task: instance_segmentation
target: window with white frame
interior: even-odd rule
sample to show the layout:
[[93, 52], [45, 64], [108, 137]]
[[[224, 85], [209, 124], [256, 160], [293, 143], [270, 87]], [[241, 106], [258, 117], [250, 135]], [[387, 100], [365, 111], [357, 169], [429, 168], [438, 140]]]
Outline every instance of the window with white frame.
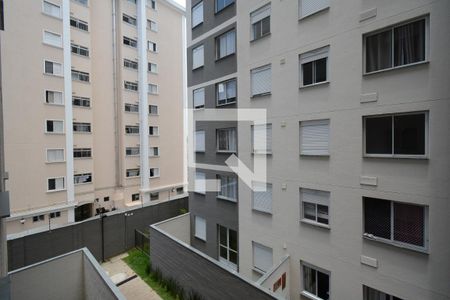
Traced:
[[192, 9], [192, 28], [193, 28], [203, 23], [203, 1], [201, 1], [195, 5]]
[[380, 291], [370, 287], [363, 285], [363, 300], [403, 300], [403, 299]]
[[301, 79], [300, 86], [307, 86], [329, 81], [328, 80], [328, 67], [329, 45], [315, 50], [304, 53], [299, 56], [300, 64], [300, 71]]
[[158, 85], [154, 84], [150, 84], [152, 83], [148, 84], [148, 93], [153, 95], [157, 95], [158, 93]]
[[46, 90], [45, 95], [45, 99], [47, 104], [51, 104], [62, 105], [64, 104], [63, 100], [63, 96], [62, 92], [61, 92]]
[[49, 216], [51, 219], [56, 218], [62, 217], [61, 216], [61, 212], [59, 211], [55, 211], [57, 212], [51, 212], [49, 215]]
[[74, 177], [74, 184], [77, 185], [83, 184], [92, 183], [92, 173], [85, 173], [81, 174], [75, 174]]
[[65, 161], [64, 149], [47, 149], [47, 161], [48, 163], [63, 162]]
[[46, 60], [44, 64], [45, 64], [45, 66], [44, 70], [45, 74], [52, 75], [62, 76], [62, 64]]
[[235, 202], [237, 201], [238, 186], [237, 177], [233, 176], [219, 175], [217, 175], [217, 178], [220, 183], [220, 189], [218, 192], [217, 197], [221, 199], [229, 200]]
[[192, 49], [192, 69], [194, 70], [203, 66], [204, 64], [204, 48], [203, 44]]
[[216, 92], [217, 106], [225, 105], [229, 104], [236, 103], [237, 97], [237, 83], [236, 79], [232, 79], [227, 81], [216, 84]]
[[152, 115], [158, 115], [158, 106], [156, 105], [149, 105], [149, 114]]
[[47, 31], [44, 31], [43, 42], [46, 44], [51, 45], [57, 47], [62, 47], [62, 35]]
[[251, 70], [251, 95], [253, 96], [257, 96], [269, 94], [271, 93], [271, 65], [267, 65], [254, 69]]
[[76, 70], [71, 70], [72, 81], [73, 80], [85, 82], [89, 82], [90, 81], [90, 77], [89, 73]]
[[302, 273], [302, 277], [303, 289], [301, 293], [303, 295], [313, 299], [321, 299], [326, 300], [330, 299], [329, 291], [330, 285], [329, 281], [330, 279], [330, 272], [314, 267], [311, 265], [301, 261]]
[[147, 28], [152, 31], [156, 32], [158, 31], [158, 27], [156, 22], [151, 20], [147, 20]]
[[73, 131], [76, 132], [91, 133], [91, 123], [81, 122], [73, 122]]
[[330, 0], [299, 0], [299, 12], [300, 18], [303, 18], [316, 13], [325, 9], [329, 8], [330, 4]]
[[131, 47], [136, 48], [137, 46], [137, 40], [129, 38], [130, 37], [123, 36], [123, 44]]
[[65, 177], [56, 177], [54, 178], [48, 178], [48, 185], [47, 187], [48, 191], [55, 191], [64, 190], [65, 188]]
[[46, 133], [60, 133], [60, 134], [64, 133], [64, 121], [60, 120], [46, 120]]
[[154, 73], [154, 74], [158, 73], [158, 71], [157, 64], [149, 62], [148, 65], [148, 70], [150, 73]]
[[395, 245], [416, 249], [423, 250], [427, 249], [428, 242], [426, 233], [427, 229], [428, 210], [426, 206], [407, 203], [396, 202], [387, 200], [365, 197], [363, 198], [364, 210], [364, 237], [375, 240], [389, 242]]
[[330, 120], [314, 120], [312, 121], [304, 121], [300, 122], [300, 155], [321, 156], [329, 156], [329, 150]]
[[230, 55], [234, 54], [236, 50], [236, 33], [235, 29], [233, 29], [221, 35], [216, 38], [216, 59], [220, 59]]
[[130, 196], [132, 196], [131, 199], [132, 202], [137, 201], [141, 200], [140, 199], [140, 195], [139, 193], [135, 193]]
[[206, 194], [206, 175], [204, 172], [196, 171], [195, 174], [195, 182], [194, 189], [196, 193]]
[[252, 241], [253, 261], [253, 268], [257, 271], [263, 273], [265, 273], [272, 267], [273, 263], [273, 249], [266, 246], [256, 242]]
[[73, 106], [81, 107], [85, 107], [89, 108], [90, 106], [91, 101], [90, 98], [86, 97], [79, 97], [73, 96], [72, 98], [72, 102]]
[[206, 241], [206, 221], [205, 219], [198, 216], [195, 216], [195, 237], [200, 239], [204, 241]]
[[252, 136], [252, 152], [255, 154], [268, 154], [272, 153], [272, 124], [258, 124], [251, 126]]
[[92, 156], [92, 149], [90, 148], [74, 148], [73, 151], [73, 157], [76, 158], [91, 158]]
[[371, 156], [394, 157], [425, 157], [427, 154], [427, 144], [428, 116], [427, 112], [414, 112], [410, 113], [404, 113], [384, 115], [366, 116], [363, 118], [364, 122], [365, 156]]
[[216, 13], [219, 12], [229, 6], [235, 2], [235, 0], [215, 0], [215, 11]]
[[236, 152], [237, 150], [236, 132], [236, 128], [228, 128], [224, 129], [217, 129], [216, 133], [217, 137], [217, 151], [220, 152]]
[[126, 125], [125, 128], [125, 133], [128, 134], [139, 134], [139, 126], [131, 125]]
[[133, 60], [128, 59], [124, 59], [123, 62], [124, 67], [129, 69], [138, 70], [138, 62]]
[[159, 127], [157, 126], [149, 126], [149, 135], [152, 136], [158, 136], [159, 134]]
[[136, 177], [140, 176], [140, 169], [138, 168], [133, 168], [131, 169], [126, 169], [126, 176], [127, 178], [132, 177]]
[[124, 89], [130, 91], [138, 91], [138, 83], [136, 82], [124, 81]]
[[53, 16], [51, 17], [61, 18], [61, 8], [60, 6], [55, 4], [48, 1], [43, 1], [43, 12], [48, 15]]
[[149, 150], [149, 156], [152, 157], [157, 157], [161, 154], [160, 153], [159, 147], [150, 147]]
[[226, 227], [218, 225], [218, 236], [219, 260], [221, 263], [234, 270], [237, 270], [238, 256], [238, 245], [237, 232]]
[[268, 183], [260, 182], [253, 182], [252, 185], [252, 190], [253, 188], [252, 195], [252, 206], [253, 210], [271, 214], [272, 212], [272, 184]]
[[139, 156], [140, 154], [140, 148], [138, 147], [126, 147], [126, 156]]
[[73, 43], [71, 43], [71, 52], [78, 55], [86, 57], [89, 57], [89, 49], [86, 47], [81, 46]]
[[126, 14], [123, 14], [122, 19], [124, 22], [131, 25], [136, 26], [137, 22], [137, 19], [134, 17], [130, 16]]
[[140, 105], [136, 104], [125, 103], [124, 106], [125, 113], [126, 112], [138, 113], [139, 111], [139, 106]]
[[160, 169], [158, 168], [150, 168], [150, 178], [155, 178], [160, 177]]
[[329, 192], [302, 188], [300, 189], [301, 209], [301, 220], [310, 223], [310, 222], [322, 224], [327, 225], [329, 224], [329, 214], [330, 194]]
[[149, 41], [148, 42], [148, 50], [152, 52], [157, 52], [157, 44], [155, 42]]
[[251, 24], [251, 32], [252, 36], [251, 38], [252, 40], [256, 40], [261, 38], [269, 34], [270, 34], [270, 21], [271, 7], [270, 3], [258, 9], [250, 14]]
[[198, 152], [205, 152], [205, 131], [203, 130], [199, 130], [195, 132], [195, 151]]
[[410, 22], [392, 26], [364, 36], [365, 52], [365, 73], [369, 73], [422, 62], [426, 60], [427, 44], [427, 18], [421, 18], [421, 19]]
[[71, 26], [84, 31], [88, 31], [88, 23], [84, 21], [71, 17], [70, 20], [70, 24]]
[[206, 107], [205, 106], [205, 90], [204, 88], [200, 88], [193, 91], [193, 105], [194, 109], [198, 109]]

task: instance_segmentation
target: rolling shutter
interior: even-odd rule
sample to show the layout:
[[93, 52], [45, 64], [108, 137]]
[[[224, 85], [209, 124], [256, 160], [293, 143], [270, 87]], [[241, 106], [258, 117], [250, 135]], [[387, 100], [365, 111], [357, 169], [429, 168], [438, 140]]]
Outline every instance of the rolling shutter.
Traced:
[[205, 46], [201, 45], [192, 50], [193, 56], [193, 69], [195, 69], [204, 65], [204, 47]]
[[263, 245], [253, 242], [253, 263], [255, 268], [261, 271], [266, 272], [271, 268], [273, 264], [273, 260], [272, 249]]
[[301, 134], [301, 139], [300, 151], [301, 155], [329, 155], [329, 120], [319, 120], [315, 121], [307, 121], [301, 122], [300, 128]]
[[196, 216], [195, 217], [195, 237], [199, 238], [206, 241], [206, 220], [200, 217]]
[[272, 151], [272, 125], [270, 124], [265, 124], [261, 125], [253, 125], [252, 128], [252, 139], [253, 151], [255, 154], [262, 153], [262, 154], [269, 153]]
[[302, 188], [300, 191], [301, 195], [302, 202], [305, 202], [312, 203], [320, 205], [329, 206], [329, 202], [330, 194], [329, 192]]
[[271, 67], [272, 66], [269, 65], [254, 69], [251, 72], [251, 80], [252, 92], [252, 96], [264, 94], [272, 92], [271, 91]]
[[194, 27], [198, 25], [203, 22], [203, 2], [199, 2], [192, 10], [192, 27]]
[[264, 212], [271, 213], [272, 211], [272, 186], [273, 185], [260, 182], [253, 182], [253, 209]]
[[300, 17], [305, 17], [309, 15], [313, 14], [321, 10], [330, 6], [330, 0], [300, 0]]
[[200, 152], [204, 152], [205, 150], [205, 131], [196, 131], [195, 134], [195, 151]]
[[253, 24], [269, 16], [270, 16], [271, 8], [270, 4], [268, 4], [251, 13], [251, 24]]
[[199, 108], [204, 107], [205, 101], [205, 92], [204, 88], [202, 88], [194, 90], [193, 95], [193, 104], [194, 108]]

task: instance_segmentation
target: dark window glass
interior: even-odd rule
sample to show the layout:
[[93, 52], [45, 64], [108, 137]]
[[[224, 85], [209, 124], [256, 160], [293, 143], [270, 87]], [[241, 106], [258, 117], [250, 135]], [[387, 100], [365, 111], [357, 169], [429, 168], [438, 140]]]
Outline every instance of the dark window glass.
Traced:
[[317, 292], [317, 296], [322, 299], [327, 300], [329, 299], [329, 275], [321, 272], [317, 271], [317, 281], [318, 285]]
[[313, 83], [313, 62], [309, 62], [309, 63], [302, 64], [303, 76], [303, 84], [304, 86], [309, 85]]
[[426, 60], [425, 59], [425, 20], [422, 20], [394, 28], [394, 65], [397, 66], [405, 65]]
[[311, 220], [316, 221], [316, 217], [315, 208], [316, 210], [315, 204], [311, 203], [304, 202], [303, 204], [304, 214], [304, 218]]
[[424, 222], [425, 224], [424, 215], [424, 207], [420, 206], [400, 203], [394, 203], [394, 240], [423, 247], [424, 245]]
[[365, 148], [367, 154], [392, 154], [392, 116], [385, 116], [381, 117], [365, 118], [365, 136], [366, 150]]
[[230, 262], [231, 262], [237, 265], [237, 253], [232, 251], [229, 252], [230, 257], [229, 258]]
[[227, 245], [227, 229], [225, 227], [221, 226], [219, 226], [220, 243], [220, 244], [225, 245]]
[[377, 199], [371, 198], [364, 198], [364, 221], [365, 227], [364, 229], [365, 233], [371, 234], [375, 236], [387, 239], [391, 239], [391, 202], [386, 200]]
[[225, 8], [226, 7], [232, 4], [233, 2], [234, 4], [234, 0], [216, 0], [216, 12], [218, 12]]
[[270, 33], [270, 16], [269, 16], [265, 18], [261, 21], [262, 23], [262, 36], [266, 35], [266, 34]]
[[49, 179], [48, 182], [48, 190], [55, 190], [56, 188], [56, 180], [54, 179]]
[[394, 154], [417, 155], [425, 155], [425, 114], [413, 114], [394, 116]]
[[313, 63], [315, 63], [315, 83], [323, 82], [327, 80], [327, 58], [324, 58], [317, 60]]
[[45, 61], [45, 73], [49, 74], [53, 74], [53, 63], [48, 61]]
[[233, 250], [237, 251], [237, 232], [233, 230], [229, 230], [229, 248]]
[[328, 216], [328, 207], [323, 205], [317, 205], [317, 222], [325, 224], [327, 224], [329, 223]]
[[388, 68], [392, 67], [392, 30], [387, 31], [383, 32], [366, 37], [366, 72], [371, 72]]
[[53, 121], [48, 121], [46, 122], [47, 132], [53, 132], [54, 128], [53, 125]]

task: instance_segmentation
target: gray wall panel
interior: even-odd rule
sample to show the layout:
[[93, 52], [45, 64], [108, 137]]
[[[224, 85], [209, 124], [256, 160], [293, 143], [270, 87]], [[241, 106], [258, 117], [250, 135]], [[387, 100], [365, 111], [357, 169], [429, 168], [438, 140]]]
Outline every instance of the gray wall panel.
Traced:
[[[227, 7], [221, 11], [215, 14], [215, 0], [203, 0], [204, 19], [202, 24], [199, 25], [192, 29], [192, 38], [194, 39], [206, 32], [214, 28], [233, 17], [236, 15], [236, 5], [235, 3]], [[191, 8], [195, 6], [198, 3], [202, 1], [196, 0], [192, 2]]]

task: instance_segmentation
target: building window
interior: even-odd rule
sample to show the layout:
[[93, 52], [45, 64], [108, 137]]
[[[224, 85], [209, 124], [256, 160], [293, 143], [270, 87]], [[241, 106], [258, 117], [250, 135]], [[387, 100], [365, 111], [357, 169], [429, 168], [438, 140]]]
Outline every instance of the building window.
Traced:
[[216, 90], [217, 106], [225, 105], [229, 104], [236, 103], [237, 95], [237, 86], [236, 79], [231, 79], [231, 80], [223, 82], [216, 84]]
[[377, 290], [364, 285], [363, 288], [363, 300], [403, 300], [403, 299], [391, 295]]
[[261, 244], [252, 241], [253, 263], [253, 268], [258, 272], [262, 273], [266, 273], [272, 267], [273, 263], [273, 252], [272, 248], [270, 248]]
[[233, 176], [217, 175], [217, 178], [220, 182], [220, 189], [217, 196], [218, 198], [228, 200], [235, 202], [237, 201], [237, 194], [238, 186], [237, 177]]
[[137, 46], [137, 41], [128, 37], [124, 36], [123, 37], [123, 44], [131, 47], [136, 48]]
[[74, 148], [73, 151], [73, 157], [76, 158], [91, 158], [92, 156], [92, 152], [91, 148]]
[[51, 219], [55, 218], [59, 218], [61, 216], [61, 212], [57, 211], [58, 212], [53, 212], [49, 214], [49, 215]]
[[304, 121], [300, 122], [300, 155], [319, 156], [329, 156], [329, 144], [330, 120], [314, 120], [312, 121]]
[[230, 55], [234, 54], [236, 49], [236, 32], [233, 28], [233, 30], [227, 32], [223, 34], [216, 38], [216, 58], [219, 59], [223, 58]]
[[218, 225], [218, 233], [219, 237], [218, 241], [219, 255], [219, 261], [234, 270], [237, 270], [238, 256], [238, 247], [237, 232], [235, 231], [220, 225]]
[[63, 96], [62, 92], [61, 92], [46, 90], [45, 94], [46, 98], [46, 103], [49, 104], [62, 105], [64, 104], [63, 100]]
[[158, 168], [150, 168], [150, 178], [155, 178], [160, 177], [160, 169]]
[[256, 40], [270, 34], [270, 20], [271, 6], [272, 5], [268, 4], [251, 13], [250, 15], [251, 23], [251, 28], [252, 40]]
[[133, 61], [128, 59], [124, 59], [123, 63], [125, 68], [134, 69], [134, 70], [138, 70], [138, 63], [137, 61]]
[[251, 70], [251, 85], [252, 97], [266, 95], [271, 93], [271, 65], [267, 65]]
[[329, 46], [318, 49], [299, 55], [300, 62], [301, 86], [307, 86], [317, 84], [323, 82], [327, 82], [328, 78], [327, 74], [328, 72], [328, 64]]
[[136, 82], [124, 81], [124, 89], [130, 91], [138, 91], [138, 83]]
[[62, 76], [62, 65], [59, 63], [54, 62], [45, 60], [45, 68], [44, 70], [45, 74], [51, 75]]
[[91, 124], [89, 123], [77, 122], [73, 122], [73, 131], [75, 132], [79, 132], [90, 133], [91, 131]]
[[147, 5], [149, 6], [154, 10], [156, 10], [156, 0], [147, 0]]
[[136, 193], [131, 195], [132, 196], [131, 199], [133, 201], [139, 201], [140, 199], [140, 195], [139, 193]]
[[64, 133], [64, 122], [61, 120], [46, 120], [46, 133]]
[[268, 154], [272, 153], [272, 124], [261, 124], [257, 125], [251, 125], [252, 137], [252, 152], [255, 154]]
[[206, 221], [205, 219], [198, 216], [194, 216], [195, 222], [195, 237], [204, 241], [206, 241]]
[[152, 136], [159, 136], [159, 127], [157, 126], [149, 126], [149, 135]]
[[313, 299], [318, 299], [329, 300], [329, 280], [330, 274], [327, 272], [319, 270], [306, 263], [302, 262], [303, 280], [303, 290], [301, 294], [308, 297], [313, 297]]
[[365, 45], [365, 72], [369, 73], [422, 62], [426, 60], [426, 18], [424, 18], [405, 24], [397, 25], [369, 34], [364, 37]]
[[152, 73], [157, 74], [158, 72], [157, 64], [149, 62], [148, 65], [148, 71]]
[[183, 187], [180, 187], [176, 188], [176, 193], [179, 194], [183, 194], [184, 192], [184, 188]]
[[391, 243], [395, 245], [402, 246], [414, 249], [425, 250], [428, 242], [426, 237], [427, 217], [428, 219], [427, 207], [419, 205], [397, 202], [386, 200], [365, 197], [363, 198], [364, 206], [364, 237], [371, 239], [383, 241]]
[[252, 206], [253, 210], [271, 214], [272, 212], [272, 184], [268, 183], [260, 182], [253, 182], [252, 185], [252, 190], [253, 188], [252, 195], [252, 199], [253, 201]]
[[148, 84], [148, 93], [153, 95], [157, 95], [158, 93], [158, 86], [155, 84], [150, 84], [152, 83]]
[[151, 20], [147, 20], [147, 28], [154, 32], [157, 32], [158, 31], [158, 27], [156, 22]]
[[73, 70], [71, 71], [72, 79], [73, 80], [87, 82], [89, 82], [90, 78], [90, 77], [89, 73], [85, 72], [77, 71], [78, 70]]
[[316, 223], [328, 225], [329, 223], [329, 213], [330, 193], [323, 191], [300, 188], [301, 209], [301, 220], [310, 223]]
[[205, 46], [201, 45], [193, 49], [192, 50], [192, 58], [193, 64], [192, 69], [194, 70], [203, 66], [204, 66], [204, 47]]
[[152, 52], [157, 52], [157, 44], [151, 41], [148, 41], [148, 50]]
[[49, 163], [60, 162], [64, 162], [65, 160], [64, 149], [47, 149], [47, 162]]
[[151, 192], [150, 195], [150, 199], [151, 201], [155, 201], [159, 200], [159, 192]]
[[194, 28], [199, 25], [203, 23], [203, 1], [201, 1], [195, 5], [192, 9], [192, 28]]
[[205, 152], [205, 132], [204, 130], [200, 130], [195, 132], [195, 151], [198, 152]]
[[73, 106], [84, 107], [90, 107], [90, 98], [84, 97], [72, 97], [72, 102]]
[[206, 175], [204, 172], [196, 171], [195, 174], [195, 185], [194, 189], [196, 193], [205, 194], [206, 192]]
[[135, 104], [133, 104], [125, 103], [125, 112], [127, 112], [138, 113], [139, 111], [139, 105]]
[[74, 177], [74, 183], [75, 185], [91, 183], [92, 181], [92, 173], [86, 173], [82, 174], [75, 174]]
[[61, 18], [61, 7], [55, 4], [51, 3], [47, 1], [43, 1], [43, 12], [48, 15], [53, 16], [51, 17]]
[[330, 0], [299, 0], [299, 10], [300, 18], [303, 18], [316, 13], [325, 9], [329, 8], [330, 4]]
[[78, 3], [84, 6], [87, 6], [88, 4], [88, 0], [71, 0]]
[[106, 197], [104, 197], [104, 202], [108, 202], [110, 199], [110, 197], [108, 196]]
[[140, 155], [140, 148], [138, 147], [126, 147], [126, 156], [136, 156]]
[[125, 133], [128, 134], [139, 134], [139, 126], [130, 125], [126, 125], [125, 128]]
[[194, 109], [198, 109], [206, 107], [205, 106], [205, 90], [204, 88], [200, 88], [193, 91], [193, 105]]
[[55, 191], [64, 190], [65, 188], [65, 177], [57, 177], [55, 178], [48, 178], [48, 191]]
[[219, 12], [229, 6], [235, 2], [234, 0], [215, 0], [215, 11], [216, 13]]
[[216, 133], [217, 135], [217, 151], [220, 152], [236, 152], [237, 150], [236, 135], [236, 128], [230, 128], [226, 129], [217, 129]]
[[125, 15], [124, 13], [122, 18], [124, 22], [134, 26], [136, 26], [137, 22], [136, 18], [130, 16], [126, 14]]
[[43, 42], [46, 44], [57, 47], [62, 47], [62, 36], [59, 34], [53, 33], [48, 31], [44, 31]]
[[364, 117], [365, 147], [365, 156], [371, 156], [394, 157], [425, 157], [427, 154], [427, 146], [428, 114], [425, 112], [413, 112], [415, 113], [396, 114], [388, 115], [368, 116]]
[[152, 157], [158, 157], [160, 154], [159, 147], [150, 147], [149, 150], [149, 156]]
[[43, 215], [39, 215], [37, 216], [33, 216], [33, 222], [38, 222], [43, 221], [45, 220], [45, 216]]
[[149, 114], [152, 115], [158, 115], [158, 106], [156, 105], [149, 105]]
[[70, 24], [71, 26], [79, 29], [84, 31], [88, 31], [88, 23], [84, 21], [78, 19], [72, 18], [70, 18]]
[[132, 169], [126, 169], [126, 176], [127, 178], [132, 177], [136, 177], [140, 176], [140, 169], [138, 168], [134, 168]]
[[72, 43], [71, 46], [71, 52], [78, 55], [86, 57], [89, 57], [89, 49], [86, 47], [85, 47], [75, 44]]

